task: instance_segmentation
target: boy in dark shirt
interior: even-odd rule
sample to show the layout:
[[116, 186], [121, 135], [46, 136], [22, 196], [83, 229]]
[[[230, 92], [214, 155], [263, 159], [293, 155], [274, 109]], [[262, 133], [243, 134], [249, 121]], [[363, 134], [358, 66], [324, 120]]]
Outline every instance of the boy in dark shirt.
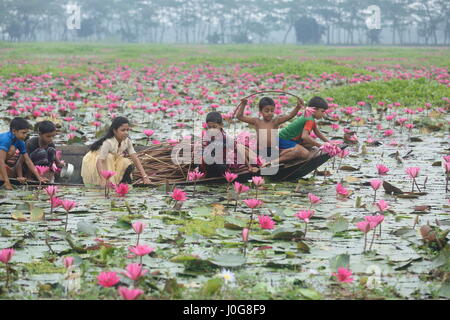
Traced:
[[243, 151], [242, 148], [238, 148], [237, 143], [228, 137], [223, 129], [223, 122], [221, 114], [218, 112], [209, 112], [206, 118], [207, 129], [202, 136], [203, 141], [202, 144], [204, 148], [203, 152], [207, 154], [211, 157], [215, 159], [215, 150], [222, 151], [222, 159], [218, 159], [218, 162], [212, 161], [213, 163], [206, 163], [211, 161], [205, 161], [205, 154], [202, 158], [202, 163], [200, 166], [201, 171], [206, 173], [206, 177], [219, 177], [224, 175], [224, 174], [233, 164], [227, 164], [227, 151], [234, 150], [235, 154], [234, 163], [239, 159], [244, 159], [249, 172], [255, 173], [259, 171], [259, 168], [252, 166], [249, 162], [251, 156], [256, 160], [256, 155], [249, 150]]
[[[45, 166], [50, 168], [48, 177], [52, 182], [54, 175], [55, 165], [57, 170], [64, 166], [64, 161], [61, 161], [57, 156], [56, 146], [54, 145], [53, 140], [56, 135], [56, 127], [52, 121], [43, 121], [38, 123], [38, 130], [39, 136], [30, 139], [26, 144], [26, 148], [30, 158], [35, 166]], [[18, 173], [19, 175], [22, 167], [27, 178], [31, 177], [31, 172], [24, 166], [18, 166]]]
[[[23, 176], [19, 168], [24, 162], [30, 170], [40, 182], [47, 182], [48, 180], [40, 176], [36, 169], [27, 152], [25, 143], [24, 141], [26, 138], [30, 129], [30, 125], [27, 120], [17, 117], [12, 120], [10, 124], [10, 132], [0, 133], [0, 179], [4, 181], [4, 185], [7, 190], [14, 190], [8, 177], [16, 177], [21, 182], [25, 182], [26, 179]], [[16, 154], [16, 150], [19, 150], [20, 154], [19, 160], [15, 167], [12, 168], [7, 165], [7, 161]]]

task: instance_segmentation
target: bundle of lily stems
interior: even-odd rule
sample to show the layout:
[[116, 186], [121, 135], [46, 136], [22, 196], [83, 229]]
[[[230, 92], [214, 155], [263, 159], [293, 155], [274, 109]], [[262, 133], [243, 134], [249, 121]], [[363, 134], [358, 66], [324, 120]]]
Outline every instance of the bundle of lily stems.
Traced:
[[[181, 147], [177, 145], [175, 153], [172, 152], [174, 147], [168, 144], [162, 144], [157, 146], [153, 146], [137, 153], [137, 155], [143, 166], [145, 172], [149, 178], [152, 184], [162, 184], [167, 183], [174, 184], [188, 181], [188, 172], [195, 170], [196, 166], [194, 163], [194, 146], [191, 145], [191, 163], [187, 163], [181, 159], [187, 156], [183, 154]], [[137, 169], [133, 174], [134, 184], [142, 184], [143, 182], [141, 174]], [[248, 172], [247, 166], [241, 166], [235, 169], [230, 169], [231, 172], [239, 174]]]

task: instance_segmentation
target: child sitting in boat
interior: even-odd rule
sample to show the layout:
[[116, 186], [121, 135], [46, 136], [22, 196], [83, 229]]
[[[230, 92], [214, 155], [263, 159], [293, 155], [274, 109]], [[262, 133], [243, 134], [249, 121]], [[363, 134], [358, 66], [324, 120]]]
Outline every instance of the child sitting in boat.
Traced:
[[[252, 154], [250, 150], [246, 151], [244, 146], [240, 146], [234, 141], [228, 137], [223, 129], [223, 120], [221, 114], [218, 112], [209, 112], [206, 117], [207, 131], [203, 132], [203, 151], [202, 163], [200, 166], [201, 171], [206, 173], [206, 177], [222, 177], [232, 164], [227, 163], [227, 152], [233, 151], [234, 159], [232, 162], [236, 163], [237, 159], [245, 159], [245, 163], [249, 171], [253, 173], [258, 172], [258, 168], [251, 165], [249, 159], [250, 157], [254, 157], [256, 163], [256, 154]], [[222, 152], [222, 156], [217, 162], [215, 151], [220, 149]], [[204, 159], [209, 158], [207, 155], [215, 159]]]
[[[64, 167], [65, 162], [58, 158], [56, 147], [53, 142], [53, 140], [57, 133], [55, 124], [50, 121], [43, 121], [38, 123], [38, 137], [34, 137], [27, 141], [26, 148], [30, 158], [35, 166], [40, 166], [49, 167], [50, 170], [44, 176], [49, 179], [50, 183], [54, 181], [54, 173], [63, 167]], [[22, 177], [22, 172], [26, 178], [31, 178], [31, 173], [26, 166], [23, 166], [23, 160], [19, 162], [18, 169], [18, 175]]]
[[[31, 126], [26, 119], [18, 117], [12, 120], [10, 124], [10, 131], [0, 134], [0, 179], [4, 181], [4, 185], [7, 190], [13, 190], [9, 177], [13, 178], [17, 177], [20, 182], [24, 183], [26, 179], [18, 169], [19, 164], [24, 162], [29, 169], [42, 184], [48, 181], [46, 178], [40, 176], [29, 156], [26, 149], [25, 141]], [[8, 166], [7, 164], [10, 159], [16, 156], [16, 151], [19, 150], [19, 156], [18, 160], [14, 162], [13, 167]]]
[[[102, 175], [102, 171], [114, 171], [116, 174], [110, 178], [110, 182], [114, 184], [123, 183], [132, 184], [131, 174], [134, 168], [132, 162], [138, 169], [142, 175], [144, 184], [150, 184], [150, 181], [144, 170], [140, 160], [138, 159], [131, 140], [129, 137], [130, 126], [127, 118], [119, 116], [114, 119], [106, 135], [94, 143], [90, 147], [90, 151], [83, 157], [81, 173], [82, 178], [85, 185], [98, 185], [105, 186], [107, 181]], [[124, 157], [125, 152], [131, 157], [132, 161]]]
[[329, 142], [329, 141], [318, 128], [315, 120], [321, 119], [323, 117], [324, 111], [328, 109], [328, 104], [323, 98], [316, 96], [308, 101], [308, 106], [315, 111], [309, 116], [302, 115], [280, 131], [279, 136], [280, 157], [278, 162], [282, 163], [294, 159], [311, 159], [316, 153], [311, 150], [319, 147], [322, 145], [310, 136], [311, 131], [324, 142]]
[[287, 115], [276, 117], [274, 117], [275, 105], [274, 100], [268, 97], [262, 97], [259, 102], [259, 111], [262, 116], [262, 119], [254, 117], [250, 117], [244, 116], [244, 108], [247, 104], [247, 99], [242, 100], [238, 108], [237, 115], [237, 119], [239, 120], [255, 126], [257, 134], [257, 154], [267, 160], [271, 160], [278, 157], [279, 151], [276, 143], [275, 142], [278, 138], [276, 135], [280, 125], [296, 116], [303, 104], [303, 100], [299, 99], [294, 109]]

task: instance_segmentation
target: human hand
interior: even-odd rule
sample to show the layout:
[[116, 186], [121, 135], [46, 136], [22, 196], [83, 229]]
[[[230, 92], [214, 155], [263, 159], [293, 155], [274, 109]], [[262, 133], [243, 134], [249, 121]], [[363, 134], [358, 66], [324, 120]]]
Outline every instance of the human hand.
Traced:
[[11, 183], [8, 182], [7, 184], [5, 181], [4, 187], [5, 185], [5, 189], [10, 190], [14, 190], [13, 185], [12, 187]]
[[39, 175], [38, 179], [40, 183], [48, 183], [49, 181], [50, 180], [44, 177], [40, 176]]
[[148, 177], [144, 177], [143, 179], [143, 183], [146, 184], [151, 184], [151, 182], [149, 178]]
[[297, 107], [301, 107], [304, 106], [304, 101], [300, 98], [298, 98], [297, 103]]
[[26, 177], [17, 177], [17, 180], [21, 183], [23, 184], [26, 183], [27, 179]]
[[242, 105], [246, 106], [248, 102], [248, 100], [246, 99], [242, 99], [241, 101], [241, 105]]

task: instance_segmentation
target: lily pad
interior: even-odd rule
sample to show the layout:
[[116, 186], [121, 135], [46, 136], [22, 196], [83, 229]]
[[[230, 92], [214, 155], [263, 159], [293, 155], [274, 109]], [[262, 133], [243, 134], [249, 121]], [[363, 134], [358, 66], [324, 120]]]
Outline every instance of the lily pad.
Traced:
[[302, 231], [291, 228], [278, 228], [271, 234], [271, 239], [276, 240], [290, 240], [294, 238], [303, 238], [304, 234]]
[[299, 291], [299, 293], [304, 297], [311, 300], [321, 300], [322, 298], [321, 294], [313, 289], [301, 288], [297, 290]]
[[209, 259], [210, 262], [216, 265], [223, 267], [237, 267], [245, 264], [246, 260], [245, 256], [241, 255], [229, 254], [223, 254], [225, 255], [216, 256], [212, 258]]
[[330, 264], [330, 270], [333, 272], [337, 272], [338, 268], [342, 267], [345, 268], [349, 268], [350, 264], [350, 256], [347, 254], [340, 254], [340, 255], [330, 258], [329, 262]]
[[97, 230], [96, 226], [91, 223], [80, 221], [77, 225], [77, 229], [79, 233], [84, 233], [90, 235], [96, 235], [97, 231]]

